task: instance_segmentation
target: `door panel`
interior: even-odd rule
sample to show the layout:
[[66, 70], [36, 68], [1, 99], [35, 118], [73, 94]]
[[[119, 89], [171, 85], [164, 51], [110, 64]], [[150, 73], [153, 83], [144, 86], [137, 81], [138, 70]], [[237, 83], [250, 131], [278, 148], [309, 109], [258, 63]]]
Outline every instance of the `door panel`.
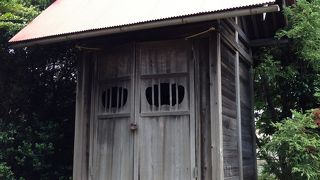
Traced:
[[90, 155], [91, 161], [91, 171], [90, 175], [92, 180], [132, 180], [133, 176], [133, 164], [134, 142], [133, 134], [130, 130], [130, 125], [134, 119], [132, 110], [133, 106], [133, 75], [134, 71], [132, 66], [133, 62], [133, 50], [131, 46], [122, 46], [106, 50], [104, 53], [99, 55], [97, 59], [97, 69], [98, 79], [96, 83], [97, 87], [95, 101], [94, 115], [91, 141], [93, 142]]
[[90, 176], [92, 180], [193, 180], [193, 168], [195, 168], [195, 132], [193, 76], [193, 68], [191, 52], [191, 45], [184, 41], [166, 41], [164, 42], [150, 42], [137, 44], [135, 48], [131, 46], [125, 46], [113, 48], [100, 55], [97, 61], [98, 77], [96, 95], [94, 100], [95, 104], [92, 133], [90, 158], [91, 164]]
[[191, 179], [190, 156], [190, 135], [189, 116], [173, 116], [168, 119], [168, 117], [150, 117], [141, 119], [139, 128], [140, 146], [139, 145], [140, 153], [140, 162], [139, 160], [140, 168], [140, 180], [187, 180]]
[[191, 46], [185, 41], [164, 41], [166, 42], [148, 43], [142, 43], [138, 45], [139, 50], [137, 67], [138, 72], [137, 79], [139, 86], [138, 90], [140, 98], [140, 107], [138, 125], [139, 128], [137, 137], [139, 142], [138, 150], [139, 152], [139, 180], [189, 180], [193, 179], [194, 157], [194, 117], [190, 110], [194, 108], [190, 100], [193, 96], [193, 89], [189, 82], [193, 80], [191, 74], [194, 72], [189, 70], [191, 59]]
[[164, 41], [160, 42], [141, 43], [140, 55], [140, 75], [153, 74], [179, 73], [188, 72], [188, 63], [186, 63], [186, 59], [188, 59], [190, 55], [186, 48], [190, 48], [186, 42], [170, 41]]
[[113, 119], [98, 120], [97, 125], [97, 142], [95, 152], [96, 156], [94, 161], [95, 171], [93, 179], [98, 180], [132, 180], [133, 161], [133, 137], [128, 127], [129, 118], [111, 118]]
[[100, 59], [98, 63], [99, 73], [99, 79], [101, 80], [131, 76], [132, 74], [133, 53], [133, 49], [130, 45], [126, 45], [124, 46], [114, 47], [110, 49], [105, 50], [106, 52], [102, 54], [100, 54]]

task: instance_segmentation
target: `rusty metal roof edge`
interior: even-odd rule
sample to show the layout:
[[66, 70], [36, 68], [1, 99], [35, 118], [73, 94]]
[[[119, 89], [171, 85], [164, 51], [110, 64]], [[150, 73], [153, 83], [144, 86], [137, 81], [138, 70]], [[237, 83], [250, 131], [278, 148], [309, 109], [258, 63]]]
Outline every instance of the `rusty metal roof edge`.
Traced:
[[146, 29], [158, 28], [168, 26], [180, 25], [185, 24], [208, 21], [239, 16], [253, 15], [265, 13], [281, 11], [278, 5], [275, 4], [273, 5], [259, 7], [255, 6], [243, 7], [240, 9], [230, 9], [222, 10], [206, 13], [197, 14], [160, 19], [151, 21], [141, 22], [130, 24], [121, 25], [112, 27], [108, 27], [99, 29], [95, 29], [84, 31], [73, 32], [65, 34], [59, 34], [52, 36], [43, 37], [21, 41], [8, 41], [11, 43], [11, 47], [24, 47], [34, 45], [42, 45], [61, 42], [87, 38], [120, 33], [129, 32]]

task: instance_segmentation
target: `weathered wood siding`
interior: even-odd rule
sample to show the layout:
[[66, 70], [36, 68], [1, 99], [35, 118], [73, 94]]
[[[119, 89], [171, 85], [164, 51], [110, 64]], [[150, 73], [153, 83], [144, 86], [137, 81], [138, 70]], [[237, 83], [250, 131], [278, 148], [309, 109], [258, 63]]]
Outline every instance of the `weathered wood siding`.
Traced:
[[197, 60], [196, 73], [197, 75], [196, 82], [200, 82], [196, 84], [197, 93], [196, 98], [198, 108], [196, 113], [197, 115], [197, 120], [200, 126], [199, 128], [199, 132], [198, 136], [200, 136], [199, 141], [200, 145], [198, 151], [201, 155], [197, 159], [201, 161], [200, 163], [201, 171], [200, 169], [201, 179], [204, 180], [212, 180], [211, 145], [211, 136], [210, 105], [210, 101], [208, 100], [210, 96], [210, 86], [209, 63], [209, 38], [202, 38], [194, 41], [195, 56]]
[[243, 180], [257, 180], [257, 172], [256, 149], [256, 143], [255, 126], [253, 114], [253, 105], [254, 101], [253, 96], [253, 70], [252, 63], [251, 50], [248, 43], [249, 42], [247, 34], [248, 34], [248, 24], [246, 18], [243, 17], [238, 19], [239, 29], [238, 28], [239, 36], [239, 44], [242, 50], [242, 56], [240, 56], [239, 66], [240, 84], [241, 113], [242, 145], [243, 172]]
[[223, 143], [224, 167], [224, 171], [225, 179], [239, 179], [239, 161], [238, 152], [237, 117], [236, 93], [235, 74], [235, 52], [231, 49], [228, 48], [226, 44], [222, 43], [221, 50], [221, 60], [222, 98], [222, 108], [223, 130]]
[[249, 46], [247, 37], [239, 25], [238, 18], [231, 18], [221, 21], [220, 28], [219, 27], [222, 37], [221, 53], [222, 103], [223, 131], [223, 136], [224, 144], [223, 148], [224, 166], [224, 179], [236, 179], [245, 180], [256, 179], [256, 166], [254, 125], [252, 113], [252, 77], [250, 73], [252, 64], [251, 51]]
[[84, 180], [88, 180], [88, 169], [89, 161], [88, 157], [89, 149], [89, 120], [91, 115], [90, 111], [91, 103], [91, 93], [93, 69], [93, 65], [91, 61], [93, 55], [89, 53], [81, 53], [79, 56], [79, 62], [77, 78], [77, 85], [76, 108], [75, 126], [74, 149], [73, 174], [74, 179]]
[[252, 180], [256, 178], [255, 155], [255, 146], [253, 142], [255, 137], [254, 136], [253, 132], [256, 131], [252, 128], [254, 128], [254, 124], [252, 114], [252, 95], [251, 84], [253, 83], [251, 77], [251, 67], [242, 61], [240, 61], [240, 81], [241, 103], [241, 118], [242, 136], [243, 166], [243, 170], [244, 174], [243, 175], [245, 180]]

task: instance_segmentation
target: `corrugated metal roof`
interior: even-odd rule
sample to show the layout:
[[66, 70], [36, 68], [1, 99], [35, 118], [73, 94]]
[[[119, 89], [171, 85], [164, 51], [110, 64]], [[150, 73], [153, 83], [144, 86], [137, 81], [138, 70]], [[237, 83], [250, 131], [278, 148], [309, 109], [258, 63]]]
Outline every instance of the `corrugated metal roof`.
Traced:
[[57, 0], [49, 7], [44, 11], [28, 25], [12, 38], [9, 42], [17, 42], [68, 34], [86, 31], [103, 29], [113, 27], [119, 27], [133, 24], [150, 22], [151, 21], [157, 21], [170, 18], [189, 16], [239, 8], [274, 3], [276, 0]]

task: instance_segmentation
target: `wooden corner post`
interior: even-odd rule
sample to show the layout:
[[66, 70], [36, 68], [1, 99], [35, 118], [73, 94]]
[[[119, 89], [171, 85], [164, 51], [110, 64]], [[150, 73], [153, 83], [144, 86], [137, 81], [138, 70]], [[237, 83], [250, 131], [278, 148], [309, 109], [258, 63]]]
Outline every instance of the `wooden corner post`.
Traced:
[[212, 179], [215, 180], [224, 180], [223, 159], [223, 143], [222, 120], [222, 99], [221, 76], [221, 61], [220, 32], [215, 32], [210, 36], [209, 51], [209, 59], [210, 67], [209, 65], [210, 81], [210, 108], [211, 130], [211, 143]]
[[76, 108], [75, 126], [74, 149], [73, 173], [73, 179], [82, 180], [88, 180], [88, 153], [89, 149], [88, 145], [89, 135], [89, 129], [90, 109], [91, 95], [90, 90], [91, 92], [91, 75], [92, 73], [90, 60], [85, 57], [84, 53], [80, 53], [81, 57], [79, 58], [79, 62], [77, 80]]
[[[242, 146], [242, 133], [241, 110], [241, 95], [240, 90], [241, 92], [240, 85], [240, 57], [238, 49], [236, 52], [235, 67], [235, 74], [236, 92], [236, 110], [237, 114], [236, 116], [237, 122], [237, 126], [238, 144], [238, 149], [239, 167], [239, 179], [242, 180], [243, 180], [243, 158], [242, 151], [243, 153]], [[239, 33], [236, 28], [235, 31], [235, 40], [238, 45], [239, 43]], [[235, 17], [235, 24], [238, 25], [238, 17]]]

